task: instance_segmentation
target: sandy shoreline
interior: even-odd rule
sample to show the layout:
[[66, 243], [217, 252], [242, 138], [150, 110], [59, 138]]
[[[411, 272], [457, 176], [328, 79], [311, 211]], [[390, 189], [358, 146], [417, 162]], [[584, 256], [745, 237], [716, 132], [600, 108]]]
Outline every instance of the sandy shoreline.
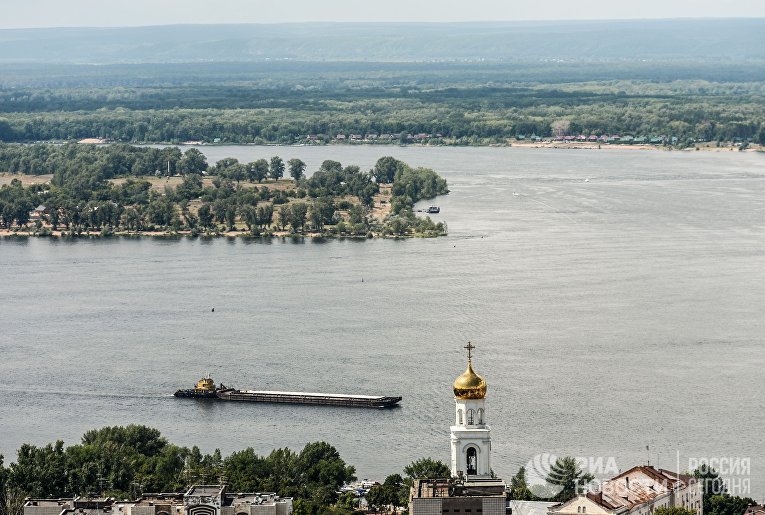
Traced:
[[718, 147], [714, 144], [705, 143], [696, 147], [678, 148], [653, 145], [648, 144], [636, 145], [621, 144], [564, 142], [555, 141], [553, 142], [513, 142], [507, 146], [518, 148], [570, 149], [595, 150], [639, 150], [654, 151], [677, 152], [693, 152], [697, 151], [714, 152], [752, 152], [765, 151], [765, 148], [759, 145], [753, 145], [742, 151], [738, 147], [730, 146], [724, 146]]

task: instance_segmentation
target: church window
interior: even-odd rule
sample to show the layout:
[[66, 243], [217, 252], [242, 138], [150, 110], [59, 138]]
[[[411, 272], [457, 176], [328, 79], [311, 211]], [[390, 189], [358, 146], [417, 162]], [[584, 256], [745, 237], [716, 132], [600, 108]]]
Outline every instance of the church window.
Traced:
[[478, 415], [478, 423], [479, 425], [483, 425], [483, 409], [478, 409], [477, 413]]
[[474, 423], [474, 410], [470, 409], [467, 412], [467, 424], [469, 425], [473, 425]]
[[582, 509], [582, 513], [586, 513], [586, 506], [583, 506]]
[[466, 453], [467, 469], [467, 475], [477, 475], [477, 450], [473, 447], [468, 448]]
[[460, 408], [460, 410], [458, 410], [458, 424], [461, 425], [463, 424], [463, 412]]

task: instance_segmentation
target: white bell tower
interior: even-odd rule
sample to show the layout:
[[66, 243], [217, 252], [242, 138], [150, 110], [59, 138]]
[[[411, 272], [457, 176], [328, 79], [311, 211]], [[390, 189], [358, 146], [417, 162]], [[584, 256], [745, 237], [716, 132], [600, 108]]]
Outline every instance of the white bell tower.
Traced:
[[468, 363], [466, 371], [456, 379], [453, 386], [455, 398], [455, 423], [451, 428], [451, 468], [452, 476], [458, 476], [460, 472], [465, 476], [489, 478], [492, 472], [490, 458], [491, 444], [490, 429], [487, 423], [485, 407], [485, 398], [487, 387], [485, 380], [473, 371], [472, 364], [472, 351], [475, 347], [469, 341], [466, 347], [468, 354]]

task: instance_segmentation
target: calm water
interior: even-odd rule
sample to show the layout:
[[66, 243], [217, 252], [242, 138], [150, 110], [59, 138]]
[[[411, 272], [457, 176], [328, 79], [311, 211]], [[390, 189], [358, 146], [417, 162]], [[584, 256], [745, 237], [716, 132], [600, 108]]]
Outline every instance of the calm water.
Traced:
[[[250, 445], [263, 454], [278, 446], [300, 447], [308, 441], [328, 440], [362, 476], [381, 479], [424, 454], [447, 460], [453, 407], [450, 384], [464, 368], [463, 344], [470, 339], [477, 345], [475, 368], [489, 380], [488, 415], [493, 430], [495, 470], [506, 479], [537, 452], [615, 458], [622, 469], [644, 461], [649, 443], [652, 463], [675, 470], [678, 450], [685, 469], [690, 457], [750, 457], [754, 495], [765, 495], [765, 449], [763, 445], [765, 382], [765, 156], [753, 154], [372, 147], [204, 147], [211, 161], [230, 155], [248, 160], [275, 155], [304, 158], [312, 171], [326, 158], [370, 168], [378, 157], [389, 153], [414, 165], [431, 166], [448, 178], [452, 193], [437, 200], [451, 231], [448, 238], [403, 241], [247, 242], [236, 240], [0, 240], [0, 285], [4, 306], [0, 313], [0, 452], [11, 457], [22, 442], [44, 443], [61, 438], [71, 445], [87, 429], [112, 424], [142, 423], [159, 428], [174, 443], [230, 452]], [[181, 401], [170, 395], [209, 371], [217, 381], [244, 387], [404, 395], [400, 409], [386, 411]]]

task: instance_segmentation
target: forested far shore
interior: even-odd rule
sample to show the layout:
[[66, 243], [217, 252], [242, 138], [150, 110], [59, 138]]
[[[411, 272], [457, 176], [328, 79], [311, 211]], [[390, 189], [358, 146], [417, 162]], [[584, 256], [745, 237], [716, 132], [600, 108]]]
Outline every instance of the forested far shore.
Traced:
[[[64, 145], [0, 145], [0, 169], [15, 174], [9, 183], [0, 187], [0, 232], [41, 236], [62, 235], [66, 236], [132, 234], [169, 235], [223, 235], [272, 236], [295, 235], [376, 237], [437, 236], [447, 234], [446, 224], [415, 215], [413, 208], [417, 201], [449, 193], [446, 181], [430, 168], [414, 168], [392, 157], [381, 157], [367, 173], [355, 165], [344, 166], [339, 162], [327, 159], [310, 177], [306, 177], [306, 164], [300, 159], [283, 160], [279, 155], [243, 163], [234, 158], [224, 158], [211, 165], [199, 150], [192, 148], [182, 152], [178, 147], [154, 148], [121, 144], [98, 146], [71, 143]], [[24, 180], [49, 175], [51, 180]]]
[[432, 63], [419, 66], [403, 63], [275, 63], [268, 65], [210, 63], [160, 66], [130, 65], [99, 67], [80, 66], [0, 65], [0, 142], [62, 141], [99, 138], [128, 143], [176, 143], [190, 141], [233, 143], [304, 143], [329, 142], [340, 136], [374, 136], [376, 141], [403, 143], [414, 141], [406, 135], [428, 135], [428, 144], [468, 145], [502, 143], [520, 136], [531, 137], [614, 135], [662, 139], [677, 147], [691, 146], [697, 141], [765, 143], [765, 64], [566, 62], [562, 63]]

